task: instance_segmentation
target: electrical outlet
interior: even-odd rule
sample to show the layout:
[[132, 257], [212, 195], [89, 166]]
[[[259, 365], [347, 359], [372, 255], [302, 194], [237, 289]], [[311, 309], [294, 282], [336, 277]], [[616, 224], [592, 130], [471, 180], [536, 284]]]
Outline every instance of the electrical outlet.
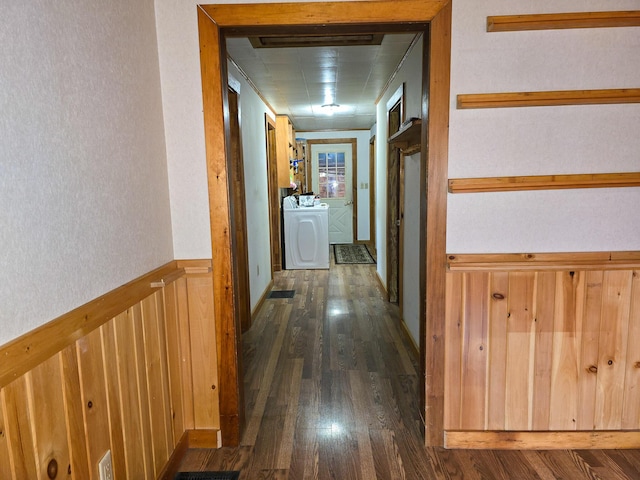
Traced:
[[114, 480], [111, 453], [109, 449], [105, 454], [100, 461], [98, 465], [99, 475], [99, 480]]

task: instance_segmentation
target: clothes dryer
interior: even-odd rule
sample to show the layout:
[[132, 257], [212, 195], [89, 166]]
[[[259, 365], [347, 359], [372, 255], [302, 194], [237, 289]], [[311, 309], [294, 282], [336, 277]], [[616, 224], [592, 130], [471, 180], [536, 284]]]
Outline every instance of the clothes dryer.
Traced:
[[328, 224], [329, 206], [325, 204], [314, 206], [300, 207], [294, 197], [286, 197], [283, 201], [284, 233], [285, 269], [328, 269], [330, 264], [329, 245], [329, 231]]

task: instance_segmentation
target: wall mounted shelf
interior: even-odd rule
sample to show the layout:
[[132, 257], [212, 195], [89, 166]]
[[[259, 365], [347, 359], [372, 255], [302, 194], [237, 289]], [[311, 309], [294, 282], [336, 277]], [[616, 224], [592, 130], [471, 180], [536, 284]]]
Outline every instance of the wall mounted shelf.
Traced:
[[498, 32], [517, 31], [538, 30], [584, 28], [617, 27], [627, 27], [640, 26], [640, 11], [606, 11], [602, 12], [588, 12], [570, 13], [492, 16], [487, 17], [487, 32]]
[[406, 122], [401, 126], [400, 130], [389, 137], [388, 143], [393, 146], [400, 149], [404, 155], [411, 155], [420, 151], [421, 145], [421, 126], [422, 122], [421, 119], [414, 118]]
[[528, 176], [493, 177], [479, 178], [465, 178], [449, 179], [449, 193], [458, 193], [502, 192], [509, 191], [595, 188], [634, 187], [640, 186], [640, 172], [622, 173], [584, 174], [554, 175]]
[[640, 88], [624, 89], [576, 90], [500, 93], [464, 94], [457, 95], [457, 109], [493, 108], [551, 106], [610, 104], [640, 103]]

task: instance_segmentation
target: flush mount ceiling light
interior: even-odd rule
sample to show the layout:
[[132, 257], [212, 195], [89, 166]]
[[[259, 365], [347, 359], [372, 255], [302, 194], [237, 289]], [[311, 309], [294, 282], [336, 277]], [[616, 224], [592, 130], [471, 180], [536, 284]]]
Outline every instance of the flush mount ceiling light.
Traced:
[[348, 105], [342, 105], [333, 102], [320, 105], [314, 105], [310, 108], [313, 115], [320, 115], [331, 116], [335, 114], [347, 114], [353, 111], [353, 107]]
[[324, 112], [328, 114], [332, 114], [340, 110], [340, 105], [335, 103], [329, 103], [321, 106]]

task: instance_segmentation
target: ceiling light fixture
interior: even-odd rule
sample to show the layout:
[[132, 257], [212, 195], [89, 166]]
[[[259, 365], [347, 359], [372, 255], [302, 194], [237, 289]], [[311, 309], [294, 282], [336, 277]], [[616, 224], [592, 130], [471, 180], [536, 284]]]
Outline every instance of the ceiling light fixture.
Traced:
[[324, 112], [328, 115], [332, 115], [340, 109], [340, 105], [335, 103], [329, 103], [321, 106]]

